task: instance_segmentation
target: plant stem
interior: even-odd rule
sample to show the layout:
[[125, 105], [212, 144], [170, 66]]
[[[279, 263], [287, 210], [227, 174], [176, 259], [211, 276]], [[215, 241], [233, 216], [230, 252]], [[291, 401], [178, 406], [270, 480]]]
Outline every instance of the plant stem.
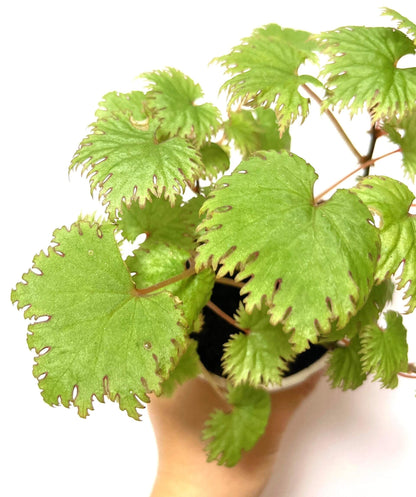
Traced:
[[[359, 162], [361, 162], [366, 159], [359, 152], [355, 147], [332, 112], [328, 108], [324, 112], [330, 120], [336, 129], [348, 146], [352, 152]], [[310, 88], [305, 84], [301, 86], [321, 107], [323, 103], [321, 98]]]
[[[363, 164], [372, 159], [372, 158], [374, 151], [376, 142], [378, 137], [380, 136], [376, 127], [376, 125], [373, 125], [371, 129], [371, 138], [368, 152], [361, 162]], [[369, 163], [369, 165], [365, 167], [363, 173], [363, 177], [367, 177], [369, 175], [370, 165]]]
[[234, 279], [225, 277], [220, 278], [216, 279], [216, 282], [222, 284], [239, 288], [242, 288], [244, 285], [244, 283], [235, 281]]
[[416, 364], [413, 363], [409, 363], [408, 366], [408, 372], [404, 373], [404, 372], [397, 373], [401, 376], [407, 378], [416, 379]]
[[206, 306], [223, 319], [234, 327], [242, 331], [247, 334], [249, 334], [249, 330], [247, 330], [239, 326], [235, 320], [230, 316], [223, 311], [215, 304], [211, 301], [209, 301], [206, 305]]
[[365, 168], [371, 165], [380, 160], [396, 153], [401, 152], [400, 148], [373, 159], [367, 161], [361, 164], [355, 169], [344, 177], [316, 196], [314, 201], [316, 205], [326, 194], [353, 175]]
[[195, 274], [195, 269], [193, 265], [188, 269], [187, 269], [181, 273], [158, 283], [142, 289], [133, 288], [133, 296], [140, 297], [150, 293], [152, 293], [160, 289], [187, 278]]

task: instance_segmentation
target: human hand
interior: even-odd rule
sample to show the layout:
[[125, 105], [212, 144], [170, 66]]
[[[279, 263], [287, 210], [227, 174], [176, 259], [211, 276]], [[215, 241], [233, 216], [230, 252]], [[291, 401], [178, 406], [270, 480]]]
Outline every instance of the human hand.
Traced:
[[254, 497], [259, 495], [269, 479], [281, 438], [292, 416], [302, 402], [312, 392], [323, 372], [318, 372], [297, 386], [271, 393], [271, 412], [268, 425], [265, 432], [251, 451], [244, 453], [241, 460], [235, 467], [229, 468], [212, 463], [207, 463], [201, 433], [205, 422], [214, 409], [227, 409], [227, 403], [207, 381], [197, 378], [186, 383], [177, 389], [172, 398], [159, 398], [153, 397], [149, 406], [149, 414], [154, 428], [159, 454], [159, 462], [157, 475], [151, 497], [202, 497], [215, 495], [217, 497]]

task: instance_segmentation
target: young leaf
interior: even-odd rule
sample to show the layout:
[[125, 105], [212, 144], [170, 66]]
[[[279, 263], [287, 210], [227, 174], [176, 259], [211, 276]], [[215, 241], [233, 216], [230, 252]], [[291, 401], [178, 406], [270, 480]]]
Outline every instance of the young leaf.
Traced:
[[392, 119], [385, 123], [383, 127], [388, 134], [390, 140], [399, 146], [403, 155], [403, 165], [405, 172], [410, 179], [414, 181], [416, 177], [416, 150], [414, 145], [416, 138], [416, 110], [413, 110], [400, 119]]
[[78, 407], [79, 416], [85, 417], [92, 408], [93, 395], [102, 402], [105, 396], [118, 401], [121, 409], [126, 410], [129, 416], [139, 419], [137, 408], [143, 407], [140, 401], [148, 402], [147, 392], [160, 392], [162, 382], [169, 374], [185, 341], [185, 323], [178, 303], [166, 290], [141, 298], [134, 295], [134, 287], [129, 273], [120, 255], [111, 223], [100, 226], [80, 221], [69, 229], [55, 230], [53, 244], [46, 255], [42, 253], [34, 258], [34, 269], [27, 273], [12, 293], [12, 302], [18, 302], [18, 308], [27, 307], [25, 317], [37, 320], [29, 328], [28, 345], [38, 353], [33, 374], [38, 378], [44, 401], [55, 406], [60, 400], [67, 408], [71, 402]]
[[269, 306], [272, 325], [282, 322], [285, 331], [292, 332], [291, 340], [296, 346], [296, 353], [309, 347], [308, 340], [316, 342], [318, 331], [329, 332], [333, 321], [338, 320], [338, 326], [343, 327], [365, 302], [371, 289], [379, 247], [378, 230], [368, 222], [372, 215], [355, 194], [340, 189], [325, 203], [314, 205], [313, 186], [317, 176], [313, 168], [298, 156], [270, 151], [252, 157], [241, 163], [231, 176], [225, 176], [218, 181], [218, 186], [202, 207], [208, 215], [198, 228], [201, 242], [196, 259], [197, 268], [211, 264], [214, 269], [221, 265], [218, 276], [240, 269], [237, 279], [251, 278], [241, 291], [246, 294], [245, 303], [249, 313], [264, 302]]
[[255, 389], [247, 385], [241, 385], [236, 387], [229, 387], [228, 400], [232, 407], [232, 411], [227, 413], [220, 410], [214, 412], [206, 423], [203, 432], [203, 440], [208, 441], [206, 448], [208, 455], [208, 461], [217, 460], [218, 464], [230, 467], [238, 463], [242, 455], [242, 451], [249, 451], [256, 443], [266, 428], [270, 412], [270, 396], [264, 389]]
[[382, 14], [382, 15], [386, 15], [392, 17], [392, 19], [398, 21], [398, 28], [407, 31], [407, 34], [412, 38], [414, 43], [416, 43], [416, 25], [393, 9], [384, 8]]
[[212, 179], [216, 177], [219, 173], [224, 172], [229, 169], [230, 165], [230, 160], [228, 152], [224, 148], [217, 144], [212, 142], [207, 143], [203, 144], [199, 151], [201, 155], [202, 163], [204, 164], [205, 174], [206, 178]]
[[340, 110], [346, 107], [354, 114], [366, 107], [370, 112], [374, 121], [393, 115], [397, 113], [401, 116], [416, 106], [416, 68], [399, 69], [396, 62], [405, 55], [415, 53], [415, 47], [412, 41], [402, 32], [391, 28], [351, 26], [320, 34], [320, 38], [323, 52], [329, 56], [329, 61], [321, 73], [327, 76], [328, 96], [325, 106], [337, 106]]
[[224, 131], [226, 136], [229, 141], [233, 141], [236, 148], [239, 149], [245, 158], [257, 151], [262, 150], [289, 150], [291, 141], [288, 129], [280, 136], [275, 113], [271, 110], [260, 107], [252, 111], [242, 109], [236, 112], [230, 112], [229, 118], [224, 124]]
[[364, 370], [368, 373], [373, 373], [375, 380], [380, 379], [384, 387], [389, 388], [394, 388], [398, 386], [398, 380], [397, 373], [408, 370], [408, 347], [406, 338], [407, 332], [402, 323], [402, 316], [395, 312], [389, 311], [385, 314], [386, 324], [386, 329], [382, 329], [376, 324], [366, 327], [362, 334], [362, 347], [361, 351]]
[[144, 111], [143, 104], [145, 96], [143, 92], [137, 91], [133, 91], [129, 93], [121, 93], [113, 91], [106, 94], [103, 98], [99, 105], [99, 108], [95, 114], [98, 119], [103, 119], [111, 118], [112, 115], [121, 112], [131, 115], [134, 120], [139, 122], [145, 120], [147, 116]]
[[182, 385], [187, 381], [196, 377], [201, 373], [201, 366], [197, 350], [197, 342], [191, 340], [185, 351], [181, 356], [175, 368], [170, 374], [168, 378], [162, 384], [162, 395], [166, 397], [171, 397], [178, 386]]
[[107, 118], [98, 120], [93, 126], [93, 133], [87, 136], [82, 142], [70, 165], [70, 170], [82, 167], [82, 173], [87, 170], [92, 192], [96, 188], [100, 189], [100, 197], [109, 203], [107, 209], [113, 215], [120, 207], [123, 200], [129, 203], [136, 198], [142, 206], [152, 195], [166, 198], [174, 205], [176, 195], [183, 191], [188, 183], [192, 183], [204, 173], [199, 154], [185, 139], [176, 137], [160, 143], [155, 142], [153, 133], [137, 127], [129, 114], [119, 112]]
[[242, 306], [239, 311], [236, 321], [241, 328], [248, 330], [248, 334], [242, 333], [234, 334], [224, 346], [223, 369], [230, 381], [235, 385], [246, 383], [256, 387], [261, 385], [280, 384], [283, 374], [287, 369], [287, 362], [293, 359], [295, 354], [289, 341], [289, 335], [284, 332], [281, 325], [271, 326], [267, 313], [267, 309], [255, 310], [249, 315]]
[[408, 214], [414, 195], [405, 184], [388, 177], [374, 176], [363, 179], [354, 190], [364, 203], [381, 217], [382, 223], [380, 227], [381, 247], [381, 252], [377, 267], [376, 278], [380, 281], [389, 277], [396, 272], [402, 262], [404, 266], [399, 278], [398, 290], [402, 288], [408, 283], [408, 287], [405, 294], [405, 298], [410, 297], [408, 312], [412, 312], [416, 306], [416, 216]]
[[310, 33], [288, 29], [283, 29], [275, 24], [270, 24], [254, 31], [251, 37], [245, 38], [239, 46], [234, 47], [229, 54], [215, 59], [222, 65], [226, 67], [226, 72], [232, 76], [220, 89], [229, 91], [230, 97], [230, 104], [239, 101], [254, 107], [275, 105], [275, 110], [281, 133], [300, 116], [304, 119], [308, 113], [308, 99], [302, 96], [298, 90], [299, 86], [309, 82], [315, 85], [321, 86], [320, 82], [312, 76], [298, 74], [299, 67], [308, 59], [313, 61], [317, 59], [314, 52], [317, 48], [316, 42], [311, 39]]
[[210, 103], [196, 104], [196, 100], [204, 96], [199, 85], [195, 83], [187, 76], [172, 67], [163, 71], [156, 71], [142, 75], [150, 82], [149, 90], [146, 95], [146, 104], [155, 119], [159, 121], [159, 132], [161, 136], [179, 136], [190, 139], [198, 146], [215, 134], [219, 127], [219, 110]]
[[330, 354], [329, 364], [327, 372], [329, 378], [330, 378], [333, 388], [340, 387], [344, 391], [349, 389], [353, 390], [362, 385], [366, 378], [366, 374], [363, 370], [361, 359], [359, 354], [361, 345], [359, 337], [357, 334], [351, 341], [348, 346], [339, 347], [332, 351]]
[[[136, 284], [137, 288], [145, 288], [180, 274], [185, 271], [187, 262], [191, 256], [190, 252], [180, 247], [172, 245], [166, 245], [162, 243], [152, 243], [149, 249], [140, 248], [134, 252], [134, 256], [128, 258], [126, 262], [130, 270], [134, 275], [133, 277]], [[208, 269], [176, 282], [169, 285], [165, 288], [174, 295], [178, 297], [183, 303], [182, 308], [184, 315], [189, 327], [196, 320], [204, 306], [210, 298], [215, 279], [215, 274], [212, 270]]]
[[146, 242], [141, 246], [145, 247], [150, 243], [154, 242], [177, 246], [190, 251], [194, 246], [195, 242], [195, 228], [199, 221], [198, 211], [202, 205], [204, 197], [194, 197], [186, 203], [182, 204], [182, 199], [178, 198], [173, 206], [165, 199], [152, 197], [151, 202], [147, 202], [144, 206], [140, 206], [139, 202], [133, 202], [129, 207], [125, 203], [122, 205], [121, 218], [118, 225], [122, 232], [124, 238], [133, 241], [141, 234], [146, 233], [147, 237]]

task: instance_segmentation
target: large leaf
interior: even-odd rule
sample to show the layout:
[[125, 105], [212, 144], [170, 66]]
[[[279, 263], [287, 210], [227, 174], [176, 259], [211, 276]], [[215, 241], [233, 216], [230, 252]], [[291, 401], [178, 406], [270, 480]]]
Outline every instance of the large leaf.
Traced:
[[217, 188], [203, 205], [208, 217], [199, 225], [201, 243], [196, 260], [197, 268], [212, 264], [214, 269], [220, 265], [219, 276], [240, 269], [237, 280], [250, 279], [244, 286], [245, 301], [248, 312], [265, 302], [270, 307], [271, 323], [283, 322], [284, 330], [292, 332], [292, 340], [298, 352], [308, 347], [308, 340], [315, 341], [319, 331], [329, 332], [333, 321], [338, 320], [338, 327], [343, 327], [365, 302], [371, 289], [379, 247], [377, 229], [369, 223], [370, 213], [354, 193], [340, 189], [325, 203], [314, 205], [312, 188], [317, 176], [313, 168], [302, 159], [284, 152], [280, 154], [272, 151], [249, 158], [240, 164], [233, 174], [219, 180]]
[[140, 129], [128, 113], [119, 112], [98, 120], [93, 126], [93, 133], [87, 136], [82, 142], [70, 165], [70, 169], [82, 168], [82, 173], [87, 170], [92, 190], [98, 188], [103, 199], [109, 203], [108, 209], [111, 214], [119, 209], [123, 200], [129, 203], [136, 198], [142, 206], [153, 195], [168, 199], [173, 206], [176, 196], [184, 190], [188, 183], [192, 183], [204, 173], [199, 154], [185, 139], [176, 137], [160, 143], [156, 142], [152, 131]]
[[163, 71], [156, 71], [142, 75], [150, 82], [149, 90], [146, 95], [146, 105], [151, 111], [155, 119], [159, 121], [159, 133], [163, 136], [180, 136], [191, 139], [196, 145], [200, 145], [213, 135], [219, 129], [219, 110], [211, 104], [207, 103], [201, 104], [195, 102], [204, 96], [199, 85], [194, 83], [192, 79], [175, 69], [170, 68]]
[[34, 258], [34, 267], [12, 293], [12, 301], [17, 301], [19, 309], [27, 306], [24, 317], [38, 320], [29, 326], [28, 345], [38, 353], [33, 374], [38, 378], [43, 397], [48, 404], [55, 405], [61, 401], [66, 407], [72, 402], [84, 418], [92, 407], [93, 396], [102, 401], [105, 396], [118, 401], [121, 408], [134, 418], [139, 418], [137, 408], [143, 407], [140, 401], [148, 402], [147, 392], [160, 393], [162, 381], [166, 378], [176, 362], [180, 349], [185, 342], [185, 324], [178, 302], [165, 290], [140, 298], [135, 296], [133, 282], [120, 254], [113, 234], [114, 226], [107, 224], [100, 226], [80, 221], [69, 229], [56, 230], [53, 244], [46, 255], [42, 253]]
[[246, 385], [241, 385], [237, 387], [229, 387], [228, 400], [232, 407], [232, 411], [227, 413], [220, 410], [214, 412], [206, 423], [203, 433], [203, 440], [208, 441], [206, 448], [209, 462], [215, 460], [221, 465], [232, 466], [238, 463], [242, 455], [242, 451], [249, 451], [256, 443], [266, 428], [270, 412], [270, 396], [264, 389], [255, 389]]
[[271, 325], [265, 308], [258, 310], [254, 310], [252, 314], [248, 314], [244, 308], [240, 308], [237, 318], [237, 323], [248, 333], [237, 333], [231, 336], [230, 340], [224, 345], [223, 369], [227, 376], [234, 385], [245, 383], [255, 386], [280, 384], [284, 372], [288, 369], [287, 362], [293, 359], [295, 355], [289, 340], [288, 334], [284, 332], [281, 325]]
[[226, 72], [232, 76], [221, 88], [230, 92], [230, 103], [240, 101], [253, 107], [274, 105], [281, 132], [285, 129], [300, 116], [304, 119], [308, 113], [308, 99], [302, 96], [298, 90], [299, 86], [308, 82], [321, 86], [320, 82], [312, 76], [298, 74], [299, 67], [307, 60], [317, 60], [314, 52], [317, 48], [317, 43], [310, 39], [310, 33], [288, 29], [283, 29], [275, 24], [270, 24], [254, 31], [251, 37], [243, 39], [241, 44], [233, 48], [230, 53], [217, 59], [226, 68]]
[[328, 97], [326, 101], [326, 105], [336, 106], [340, 109], [347, 108], [354, 114], [366, 107], [369, 110], [374, 121], [397, 113], [402, 116], [416, 105], [416, 68], [397, 68], [397, 62], [405, 55], [415, 53], [415, 47], [412, 41], [402, 32], [391, 28], [351, 26], [320, 34], [323, 52], [329, 56], [329, 61], [323, 70], [323, 74], [328, 76]]
[[390, 311], [385, 314], [386, 324], [386, 328], [382, 329], [376, 324], [366, 327], [362, 335], [362, 347], [361, 351], [364, 370], [368, 373], [374, 373], [374, 380], [378, 379], [382, 382], [383, 386], [389, 388], [394, 388], [398, 386], [398, 372], [407, 372], [408, 366], [408, 348], [406, 336], [407, 332], [402, 322], [402, 316], [394, 311]]
[[357, 194], [367, 206], [381, 217], [380, 235], [381, 239], [381, 252], [377, 267], [376, 277], [379, 281], [388, 278], [399, 269], [399, 267], [403, 262], [403, 268], [399, 276], [398, 290], [408, 285], [405, 294], [405, 298], [409, 298], [409, 312], [416, 308], [416, 216], [408, 213], [415, 195], [410, 191], [406, 185], [389, 177], [374, 176], [363, 179], [355, 190]]

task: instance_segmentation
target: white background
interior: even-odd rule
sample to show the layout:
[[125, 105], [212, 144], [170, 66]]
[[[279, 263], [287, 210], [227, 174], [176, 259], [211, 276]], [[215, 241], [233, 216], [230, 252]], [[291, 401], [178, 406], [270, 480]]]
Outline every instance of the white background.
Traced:
[[[379, 17], [380, 1], [315, 2], [245, 1], [106, 1], [16, 1], [4, 3], [0, 13], [1, 78], [1, 171], [2, 255], [1, 298], [2, 331], [1, 376], [1, 464], [0, 493], [9, 497], [27, 495], [44, 497], [78, 495], [118, 496], [127, 494], [146, 497], [150, 491], [157, 464], [156, 447], [146, 413], [142, 423], [131, 420], [112, 403], [98, 404], [87, 420], [79, 419], [74, 409], [52, 408], [43, 402], [31, 370], [34, 356], [25, 343], [26, 323], [9, 301], [10, 290], [31, 265], [33, 255], [48, 246], [54, 228], [74, 222], [80, 213], [94, 212], [98, 206], [90, 200], [87, 182], [75, 175], [68, 182], [67, 165], [93, 119], [98, 101], [110, 90], [127, 91], [141, 87], [135, 77], [146, 71], [174, 66], [202, 84], [208, 99], [217, 102], [217, 90], [223, 80], [220, 68], [206, 65], [213, 57], [224, 54], [255, 28], [273, 21], [283, 26], [317, 32], [351, 24], [389, 25], [389, 18]], [[380, 390], [378, 384], [370, 382], [356, 392], [332, 391], [323, 379], [314, 394], [304, 403], [287, 431], [276, 467], [275, 476], [264, 496], [311, 497], [356, 496], [379, 497], [414, 493], [415, 415], [416, 381], [401, 379], [398, 390]], [[311, 163], [326, 180], [318, 180], [317, 192], [355, 166], [354, 157], [312, 105], [313, 122], [293, 134], [293, 151]], [[362, 118], [352, 136], [363, 154], [366, 150], [368, 122]], [[401, 177], [399, 157], [379, 164], [376, 172]], [[390, 6], [416, 22], [416, 8], [410, 1], [393, 1]], [[415, 318], [406, 318], [410, 339], [415, 344], [416, 327]], [[380, 141], [375, 156], [389, 149], [388, 143]]]

